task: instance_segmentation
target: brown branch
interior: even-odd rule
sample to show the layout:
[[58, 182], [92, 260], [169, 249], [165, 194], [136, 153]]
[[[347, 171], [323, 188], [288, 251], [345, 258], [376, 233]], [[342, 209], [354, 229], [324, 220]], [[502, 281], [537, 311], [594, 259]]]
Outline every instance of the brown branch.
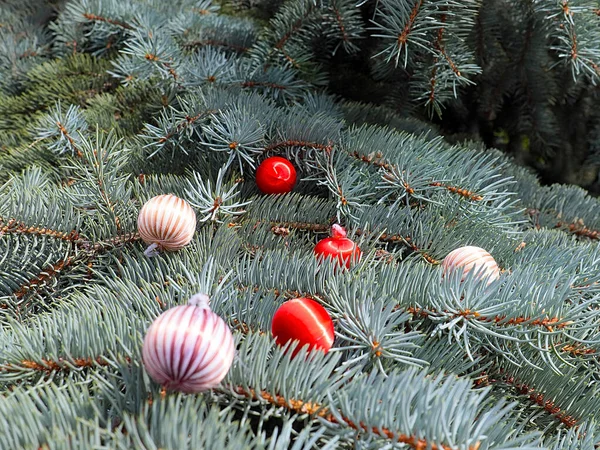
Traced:
[[[95, 358], [87, 357], [69, 359], [65, 358], [58, 358], [58, 360], [42, 359], [39, 362], [26, 359], [17, 364], [8, 363], [0, 365], [0, 372], [5, 373], [23, 372], [25, 370], [31, 370], [49, 375], [54, 372], [69, 371], [73, 369], [83, 369], [101, 366], [107, 366], [111, 363], [103, 356], [99, 356]], [[132, 361], [130, 357], [125, 357], [124, 359], [128, 364]]]
[[[304, 16], [299, 18], [292, 26], [290, 30], [286, 33], [274, 44], [273, 49], [269, 53], [266, 59], [267, 62], [276, 50], [280, 51], [284, 57], [286, 59], [296, 68], [300, 67], [298, 63], [290, 56], [287, 53], [283, 48], [285, 44], [295, 33], [301, 29], [303, 24], [304, 20], [308, 18], [313, 11], [315, 7], [312, 3], [306, 12], [305, 12]], [[265, 65], [265, 70], [268, 65], [268, 61]]]
[[210, 15], [211, 13], [211, 11], [206, 9], [200, 8], [195, 8], [195, 7], [191, 9], [192, 11], [197, 13], [201, 15]]
[[[349, 152], [349, 155], [360, 161], [382, 168], [388, 171], [394, 170], [396, 168], [391, 163], [387, 162], [379, 152], [372, 156], [368, 155], [362, 155], [357, 151]], [[455, 186], [447, 185], [437, 182], [431, 182], [430, 186], [446, 188], [448, 191], [473, 201], [479, 201], [483, 200], [483, 196], [480, 195], [466, 189]]]
[[274, 46], [276, 48], [281, 50], [282, 48], [292, 35], [298, 31], [302, 26], [304, 20], [312, 13], [314, 6], [311, 6], [307, 11], [304, 17], [299, 18], [294, 24], [290, 30], [290, 31], [285, 34]]
[[430, 83], [429, 102], [433, 105], [435, 101], [435, 88], [437, 81], [436, 77], [437, 71], [437, 57], [435, 57], [433, 62], [430, 80]]
[[574, 60], [576, 60], [578, 56], [577, 37], [577, 36], [573, 30], [572, 44], [571, 47], [571, 58]]
[[[533, 319], [529, 317], [514, 317], [507, 320], [507, 316], [503, 315], [497, 315], [492, 317], [484, 316], [477, 312], [468, 309], [457, 313], [453, 314], [451, 318], [464, 317], [467, 319], [488, 323], [494, 323], [500, 326], [523, 325], [527, 325], [543, 327], [552, 332], [555, 329], [562, 329], [574, 323], [571, 321], [565, 321], [564, 323], [562, 318], [556, 317], [540, 319]], [[427, 317], [438, 312], [433, 309], [427, 310], [415, 307], [408, 307], [406, 312], [423, 317]]]
[[594, 240], [600, 239], [600, 231], [587, 228], [581, 223], [572, 223], [566, 224], [562, 222], [558, 222], [555, 227], [574, 234], [580, 237], [585, 237]]
[[78, 157], [82, 157], [84, 155], [83, 154], [80, 149], [76, 145], [74, 140], [70, 135], [67, 130], [61, 122], [57, 121], [56, 123], [61, 133], [68, 141], [74, 150], [75, 150]]
[[132, 30], [133, 28], [132, 26], [124, 22], [118, 20], [112, 19], [106, 17], [100, 16], [90, 13], [84, 13], [83, 16], [87, 19], [93, 21], [103, 22], [118, 26], [125, 29]]
[[416, 18], [420, 9], [424, 2], [424, 0], [417, 0], [412, 10], [408, 20], [403, 30], [398, 37], [397, 41], [398, 41], [400, 47], [406, 44], [409, 34], [414, 24]]
[[[323, 144], [308, 141], [290, 140], [276, 142], [265, 147], [264, 152], [286, 147], [307, 147], [314, 148], [330, 152], [333, 148], [333, 143]], [[365, 163], [391, 171], [396, 168], [392, 164], [384, 160], [382, 155], [378, 152], [374, 156], [366, 155], [362, 155], [357, 151], [347, 153], [352, 157]], [[479, 201], [483, 200], [483, 196], [467, 189], [455, 186], [443, 184], [439, 182], [431, 182], [430, 186], [445, 188], [452, 193], [473, 201]], [[408, 192], [409, 186], [405, 186]]]
[[442, 187], [451, 192], [465, 198], [469, 200], [478, 201], [483, 200], [483, 196], [480, 195], [466, 189], [454, 186], [449, 185], [445, 185], [439, 182], [431, 182], [430, 186]]
[[88, 368], [96, 366], [105, 366], [109, 364], [102, 356], [95, 359], [89, 358], [74, 358], [71, 362], [60, 357], [58, 361], [43, 359], [39, 362], [31, 360], [21, 360], [20, 365], [10, 364], [10, 363], [0, 366], [0, 372], [20, 372], [26, 369], [49, 374], [53, 372], [69, 370], [71, 367], [80, 368]]
[[314, 142], [295, 140], [287, 140], [284, 141], [273, 143], [265, 147], [264, 152], [266, 152], [281, 148], [288, 147], [308, 147], [323, 150], [330, 152], [333, 147], [333, 143], [323, 144]]
[[69, 257], [58, 262], [50, 266], [44, 270], [36, 277], [30, 280], [13, 293], [17, 299], [21, 299], [30, 291], [46, 285], [48, 280], [60, 274], [60, 272], [70, 266], [74, 262], [74, 257]]
[[[74, 244], [83, 251], [78, 257], [72, 256], [60, 261], [41, 271], [39, 275], [19, 287], [13, 294], [17, 299], [21, 299], [30, 292], [46, 285], [51, 278], [57, 277], [66, 269], [79, 262], [87, 264], [89, 266], [97, 256], [110, 248], [116, 248], [140, 239], [138, 232], [120, 235], [106, 241], [94, 243], [81, 239], [74, 240], [66, 239]], [[6, 308], [6, 305], [0, 305], [0, 308]]]
[[[120, 232], [121, 226], [120, 219], [116, 213], [114, 207], [114, 203], [106, 191], [104, 187], [103, 181], [100, 173], [97, 173], [96, 182], [102, 199], [105, 203], [114, 217], [117, 232]], [[92, 161], [88, 160], [89, 163], [92, 163], [94, 168], [99, 168], [101, 164], [101, 160], [106, 156], [106, 150], [100, 155], [98, 154], [98, 150], [94, 149], [93, 152], [93, 157], [101, 159]]]
[[145, 59], [149, 61], [161, 64], [167, 69], [170, 75], [172, 76], [174, 80], [176, 80], [180, 77], [178, 75], [172, 66], [170, 62], [164, 61], [159, 58], [158, 55], [150, 53], [146, 53], [145, 55]]
[[[585, 237], [594, 240], [600, 240], [600, 231], [588, 228], [584, 224], [582, 220], [576, 221], [578, 222], [565, 223], [561, 221], [557, 222], [554, 228], [561, 229], [561, 231], [572, 233], [580, 237]], [[535, 220], [535, 226], [537, 229], [541, 228], [539, 224], [539, 217], [542, 211], [530, 208], [524, 212]], [[552, 209], [543, 212], [560, 217], [560, 212]]]
[[529, 400], [535, 404], [542, 407], [546, 412], [565, 425], [566, 427], [571, 428], [577, 424], [578, 420], [552, 401], [546, 398], [543, 394], [538, 392], [533, 388], [524, 383], [519, 382], [516, 378], [508, 375], [506, 375], [497, 380], [489, 380], [492, 382], [502, 382], [511, 386], [521, 395], [527, 395]]
[[[571, 57], [573, 60], [577, 59], [578, 55], [577, 41], [577, 37], [574, 30], [574, 27], [570, 27], [573, 33], [571, 48]], [[569, 16], [573, 17], [573, 12], [569, 6], [569, 0], [562, 0], [562, 8], [564, 16]], [[559, 28], [563, 28], [563, 24], [561, 24]]]
[[269, 82], [244, 81], [241, 84], [242, 87], [267, 87], [280, 90], [285, 90], [289, 88], [286, 86], [273, 83]]
[[21, 60], [29, 57], [33, 57], [38, 56], [38, 53], [36, 51], [32, 50], [28, 50], [18, 56], [18, 59]]
[[284, 50], [283, 49], [279, 49], [283, 55], [285, 59], [287, 59], [291, 64], [294, 68], [300, 69], [300, 64], [293, 58]]
[[[321, 303], [324, 302], [325, 295], [320, 293], [312, 293], [302, 292], [295, 290], [289, 290], [281, 291], [276, 288], [262, 288], [265, 290], [273, 293], [276, 297], [295, 298], [305, 297], [314, 299]], [[580, 343], [568, 344], [557, 343], [554, 347], [558, 350], [566, 353], [570, 353], [575, 356], [591, 355], [596, 353], [596, 349], [584, 345]], [[490, 319], [471, 311], [464, 311], [454, 315], [453, 318], [461, 316], [465, 317], [471, 315], [481, 321], [498, 323], [507, 317], [497, 316]], [[410, 307], [406, 308], [399, 305], [394, 309], [402, 309], [415, 316], [428, 317], [431, 313], [420, 308]], [[535, 326], [543, 326], [552, 329], [552, 324], [557, 323], [559, 318], [549, 318], [547, 319], [536, 319], [530, 323]], [[242, 332], [247, 333], [254, 330], [248, 325], [233, 319], [233, 323], [239, 327]], [[252, 289], [255, 294], [261, 289], [256, 285], [240, 285], [236, 288], [241, 291]], [[522, 318], [515, 318], [510, 320], [505, 324], [521, 324], [532, 319]], [[556, 325], [557, 329], [563, 328], [570, 323]], [[377, 347], [380, 343], [374, 342], [374, 347]], [[264, 332], [258, 331], [262, 334]]]
[[[435, 89], [437, 82], [436, 76], [437, 74], [437, 68], [438, 58], [436, 55], [433, 59], [433, 61], [430, 79], [430, 85], [429, 102], [433, 105], [435, 102]], [[437, 35], [436, 42], [434, 43], [434, 47], [443, 54], [444, 54], [442, 42], [443, 36], [444, 28], [443, 26], [439, 28]], [[442, 14], [441, 18], [441, 22], [445, 24], [446, 15]]]
[[[494, 323], [499, 326], [522, 325], [529, 325], [543, 327], [552, 332], [555, 329], [562, 329], [573, 323], [569, 321], [556, 324], [563, 319], [557, 318], [533, 319], [525, 317], [518, 317], [512, 318], [505, 322], [507, 316], [500, 316], [490, 317], [482, 316], [474, 311], [466, 310], [453, 315], [452, 318], [464, 317], [470, 320], [474, 320], [487, 323]], [[559, 351], [571, 354], [576, 357], [596, 354], [596, 349], [584, 345], [580, 343], [569, 344], [557, 343], [553, 347]], [[437, 311], [433, 310], [426, 311], [420, 308], [411, 307], [405, 308], [398, 305], [396, 309], [404, 309], [414, 316], [418, 316], [426, 318]]]
[[398, 235], [388, 235], [384, 233], [379, 238], [379, 240], [387, 242], [395, 242], [399, 241], [405, 244], [410, 249], [414, 252], [419, 254], [429, 263], [433, 265], [439, 265], [441, 262], [421, 249], [416, 246], [412, 241], [410, 236], [405, 237]]
[[[276, 288], [270, 288], [260, 287], [257, 285], [243, 285], [241, 284], [236, 287], [239, 291], [244, 292], [252, 289], [252, 292], [257, 293], [261, 288], [266, 291], [271, 292], [277, 297], [283, 297], [291, 299], [294, 298], [300, 298], [302, 297], [314, 299], [322, 303], [324, 302], [324, 294], [303, 292], [296, 290], [280, 290]], [[238, 323], [235, 319], [233, 322], [234, 324]], [[242, 329], [244, 328], [242, 325]]]
[[357, 151], [348, 153], [354, 158], [368, 164], [373, 165], [377, 167], [383, 168], [389, 172], [393, 170], [394, 166], [383, 159], [383, 156], [381, 152], [377, 152], [372, 155], [362, 155]]
[[282, 226], [275, 225], [271, 227], [271, 232], [277, 236], [286, 237], [290, 234], [290, 229]]
[[264, 331], [250, 325], [237, 319], [233, 319], [232, 321], [234, 328], [245, 334], [255, 333], [259, 335], [265, 335], [268, 333]]
[[[436, 41], [434, 44], [435, 48], [439, 51], [446, 60], [452, 70], [460, 78], [461, 74], [453, 60], [449, 56], [446, 51], [443, 42], [443, 33], [445, 29], [444, 27], [440, 27], [438, 31]], [[443, 25], [446, 21], [446, 14], [442, 14], [440, 20]]]
[[140, 235], [136, 232], [132, 233], [129, 233], [117, 236], [108, 240], [92, 244], [89, 242], [85, 242], [80, 245], [86, 249], [91, 251], [90, 258], [92, 258], [105, 251], [112, 248], [117, 248], [122, 246], [136, 241], [140, 239]]
[[61, 240], [74, 243], [79, 248], [97, 253], [99, 253], [111, 248], [119, 247], [125, 244], [133, 242], [140, 239], [139, 233], [130, 233], [119, 235], [105, 241], [95, 243], [85, 240], [75, 229], [68, 233], [38, 226], [30, 226], [15, 219], [10, 219], [7, 221], [0, 216], [0, 235], [5, 234], [22, 234], [44, 236], [49, 236]]
[[60, 240], [72, 242], [79, 242], [81, 238], [77, 231], [73, 230], [68, 233], [44, 227], [34, 226], [29, 226], [14, 219], [9, 219], [7, 222], [0, 216], [0, 235], [5, 234], [25, 234], [43, 236], [49, 236]]
[[321, 232], [328, 232], [332, 226], [329, 224], [309, 223], [305, 222], [289, 222], [275, 221], [271, 221], [271, 230], [275, 233], [274, 227], [283, 227], [288, 229], [292, 229], [304, 231]]
[[342, 35], [341, 39], [345, 42], [349, 42], [349, 37], [346, 31], [346, 29], [341, 16], [338, 9], [334, 7], [330, 8], [332, 9], [336, 17], [336, 20], [341, 31]]
[[[233, 389], [234, 393], [256, 400], [262, 400], [272, 405], [285, 408], [299, 414], [304, 414], [315, 415], [333, 424], [338, 424], [343, 425], [360, 432], [368, 432], [393, 441], [404, 444], [415, 450], [451, 450], [451, 447], [444, 445], [441, 446], [413, 436], [394, 432], [386, 427], [374, 427], [361, 422], [357, 424], [347, 418], [342, 416], [340, 421], [329, 411], [328, 407], [316, 403], [308, 402], [298, 399], [292, 399], [286, 400], [283, 396], [276, 394], [272, 394], [264, 390], [259, 393], [252, 389], [247, 390], [241, 386]], [[477, 450], [480, 446], [479, 442], [468, 448], [471, 450]]]
[[[19, 287], [13, 294], [16, 298], [20, 300], [32, 291], [40, 288], [46, 285], [51, 278], [57, 277], [67, 268], [71, 266], [76, 262], [84, 262], [88, 264], [99, 254], [109, 249], [121, 246], [139, 239], [139, 234], [135, 233], [120, 235], [106, 241], [94, 243], [84, 239], [75, 229], [68, 233], [41, 226], [36, 226], [28, 225], [15, 219], [10, 219], [7, 221], [0, 216], [0, 236], [4, 234], [19, 234], [28, 235], [47, 236], [67, 242], [70, 242], [77, 248], [85, 252], [77, 257], [73, 256], [63, 259], [42, 270], [36, 277], [28, 281]], [[0, 308], [7, 309], [7, 304], [0, 304]], [[116, 217], [118, 229], [119, 225], [118, 217]], [[111, 201], [108, 206], [112, 206]]]
[[207, 115], [217, 112], [217, 110], [208, 110], [200, 113], [195, 116], [186, 116], [185, 120], [180, 122], [175, 128], [175, 129], [169, 132], [165, 136], [158, 138], [158, 143], [162, 144], [174, 136], [178, 133], [183, 129], [188, 127], [193, 124], [201, 118]]
[[597, 349], [587, 347], [579, 343], [572, 345], [567, 345], [557, 348], [561, 351], [568, 353], [570, 353], [575, 356], [581, 356], [595, 354]]

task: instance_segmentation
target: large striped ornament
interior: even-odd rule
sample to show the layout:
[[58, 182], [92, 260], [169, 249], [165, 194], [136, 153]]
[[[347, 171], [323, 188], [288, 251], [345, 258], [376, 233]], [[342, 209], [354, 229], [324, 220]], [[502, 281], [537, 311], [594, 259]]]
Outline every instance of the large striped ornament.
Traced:
[[234, 359], [235, 349], [233, 336], [228, 326], [218, 315], [211, 311], [208, 305], [208, 297], [204, 294], [197, 294], [190, 299], [189, 304], [171, 308], [160, 315], [149, 327], [143, 343], [143, 361], [146, 369], [152, 379], [166, 388], [187, 393], [198, 393], [217, 386], [228, 372]]
[[155, 196], [145, 203], [140, 212], [138, 218], [138, 231], [141, 237], [144, 242], [161, 250], [170, 251], [175, 251], [181, 249], [190, 242], [196, 229], [196, 214], [189, 204], [184, 200], [170, 194]]
[[498, 279], [500, 275], [500, 271], [498, 266], [492, 255], [485, 250], [481, 248], [473, 246], [466, 246], [454, 250], [447, 255], [442, 262], [444, 274], [448, 273], [459, 268], [463, 268], [463, 273], [461, 281], [465, 280], [469, 272], [474, 271], [478, 273], [478, 278], [488, 278], [488, 284]]

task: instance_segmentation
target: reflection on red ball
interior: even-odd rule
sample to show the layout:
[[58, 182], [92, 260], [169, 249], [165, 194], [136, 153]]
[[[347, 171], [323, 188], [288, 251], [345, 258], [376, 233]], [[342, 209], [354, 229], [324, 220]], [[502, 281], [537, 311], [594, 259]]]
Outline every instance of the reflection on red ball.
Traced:
[[272, 322], [272, 332], [278, 345], [283, 346], [290, 341], [298, 340], [299, 342], [291, 357], [295, 356], [304, 345], [309, 344], [309, 350], [316, 349], [323, 351], [327, 353], [331, 347], [334, 341], [334, 326], [331, 318], [327, 312], [320, 304], [313, 300], [308, 298], [297, 298], [284, 302], [274, 314]]
[[291, 192], [296, 182], [296, 171], [291, 162], [284, 158], [276, 156], [265, 159], [259, 166], [256, 171], [256, 182], [259, 189], [266, 194], [279, 194]]
[[338, 264], [347, 268], [349, 268], [351, 263], [359, 261], [361, 254], [361, 250], [353, 241], [346, 237], [346, 230], [337, 224], [332, 226], [331, 237], [323, 239], [317, 243], [314, 249], [314, 253], [318, 256], [322, 255], [323, 257], [328, 258], [337, 259]]

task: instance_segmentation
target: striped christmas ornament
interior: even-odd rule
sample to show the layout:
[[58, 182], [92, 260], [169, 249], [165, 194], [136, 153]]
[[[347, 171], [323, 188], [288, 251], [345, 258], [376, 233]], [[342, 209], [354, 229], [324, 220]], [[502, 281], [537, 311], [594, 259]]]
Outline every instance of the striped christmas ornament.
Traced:
[[463, 274], [461, 280], [462, 282], [466, 278], [469, 272], [474, 271], [478, 274], [477, 278], [488, 278], [488, 284], [499, 278], [500, 272], [498, 265], [490, 253], [481, 248], [473, 246], [466, 246], [454, 250], [447, 255], [442, 262], [443, 272], [445, 274], [457, 269], [463, 268]]
[[170, 194], [155, 196], [145, 203], [138, 216], [138, 231], [142, 240], [151, 246], [146, 251], [146, 255], [152, 256], [156, 250], [173, 251], [179, 250], [190, 242], [196, 229], [196, 214], [189, 204], [184, 200]]
[[320, 304], [313, 300], [308, 298], [296, 298], [285, 302], [278, 308], [273, 317], [272, 322], [272, 333], [277, 343], [282, 347], [290, 341], [300, 341], [292, 354], [293, 358], [304, 345], [309, 344], [309, 350], [316, 349], [323, 351], [327, 353], [331, 347], [334, 341], [334, 326], [331, 318], [327, 312]]
[[187, 305], [177, 306], [164, 312], [151, 324], [144, 339], [142, 352], [144, 365], [151, 378], [168, 389], [189, 393], [197, 393], [217, 386], [228, 372], [234, 359], [235, 349], [233, 336], [227, 324], [216, 314], [210, 310], [208, 296], [204, 294], [197, 294], [191, 297]]

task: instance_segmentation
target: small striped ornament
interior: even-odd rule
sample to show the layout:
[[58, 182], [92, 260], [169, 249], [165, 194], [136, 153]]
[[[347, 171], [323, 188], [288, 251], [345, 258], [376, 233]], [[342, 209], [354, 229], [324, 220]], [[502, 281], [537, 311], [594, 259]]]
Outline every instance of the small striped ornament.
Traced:
[[478, 273], [478, 278], [487, 278], [489, 284], [500, 277], [500, 271], [496, 262], [490, 253], [481, 248], [473, 246], [465, 246], [454, 250], [447, 255], [442, 262], [443, 272], [445, 274], [457, 269], [463, 268], [463, 273], [461, 281], [465, 280], [469, 272], [474, 271]]
[[146, 202], [140, 211], [138, 218], [138, 231], [142, 240], [150, 246], [146, 252], [147, 255], [151, 255], [155, 248], [166, 251], [175, 251], [181, 249], [191, 241], [196, 229], [196, 213], [186, 201], [171, 194], [155, 196]]
[[216, 387], [222, 380], [230, 369], [234, 358], [235, 348], [233, 336], [227, 324], [216, 314], [210, 310], [208, 296], [204, 294], [196, 294], [190, 298], [188, 304], [171, 308], [160, 315], [150, 326], [145, 337], [142, 351], [145, 368], [153, 380], [168, 389], [188, 393], [198, 393]]

